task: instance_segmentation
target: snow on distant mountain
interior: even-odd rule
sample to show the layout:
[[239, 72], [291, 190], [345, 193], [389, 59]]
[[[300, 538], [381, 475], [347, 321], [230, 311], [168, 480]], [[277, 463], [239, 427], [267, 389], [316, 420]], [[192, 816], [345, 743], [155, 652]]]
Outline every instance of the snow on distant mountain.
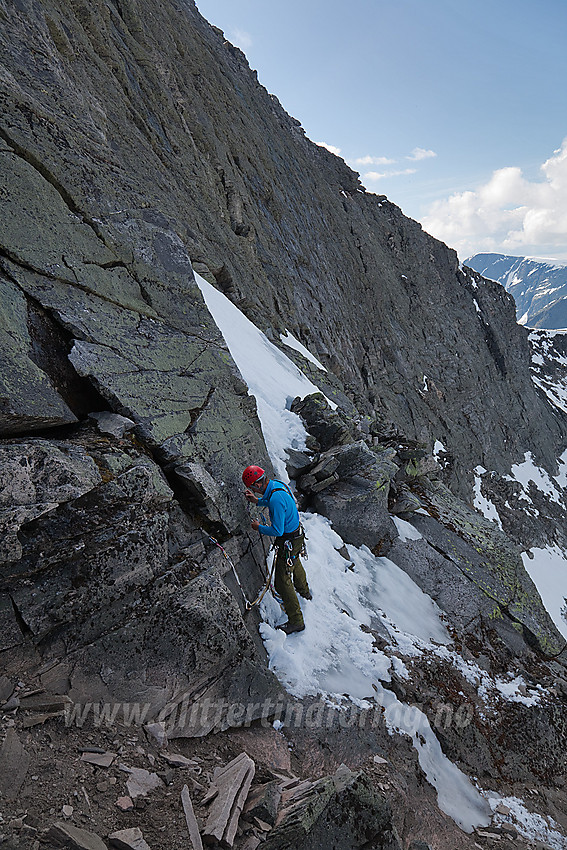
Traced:
[[517, 315], [519, 323], [535, 328], [558, 329], [567, 327], [567, 266], [559, 264], [552, 260], [524, 257], [511, 256], [493, 253], [479, 253], [466, 260], [465, 265], [477, 271], [486, 277], [501, 283], [514, 298], [517, 306]]

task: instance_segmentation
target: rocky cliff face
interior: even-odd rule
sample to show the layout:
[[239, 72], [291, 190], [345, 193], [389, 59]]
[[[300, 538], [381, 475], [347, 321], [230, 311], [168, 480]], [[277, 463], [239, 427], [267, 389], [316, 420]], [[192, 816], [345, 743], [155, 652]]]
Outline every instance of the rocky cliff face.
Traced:
[[[512, 322], [513, 305], [500, 288], [484, 281], [478, 290], [472, 278], [459, 271], [455, 254], [421, 230], [386, 199], [367, 194], [343, 161], [307, 140], [299, 126], [258, 82], [242, 54], [204, 21], [192, 3], [149, 11], [141, 4], [74, 3], [73, 7], [27, 3], [4, 8], [3, 34], [7, 67], [2, 94], [5, 159], [15, 174], [6, 190], [12, 232], [4, 247], [8, 260], [55, 280], [78, 285], [151, 317], [156, 313], [182, 331], [192, 323], [185, 312], [189, 261], [208, 271], [220, 287], [274, 336], [286, 326], [314, 350], [341, 379], [364, 413], [378, 413], [421, 441], [441, 440], [454, 455], [457, 487], [477, 462], [497, 469], [533, 446], [550, 465], [562, 428], [539, 401], [527, 374], [526, 334]], [[46, 224], [43, 211], [53, 207], [53, 220]]]
[[[536, 718], [527, 708], [502, 704], [496, 726], [485, 716], [462, 737], [446, 727], [438, 733], [449, 756], [484, 782], [497, 770], [502, 794], [542, 781], [555, 819], [565, 824], [560, 792], [565, 776], [564, 640], [555, 628], [523, 566], [518, 550], [549, 540], [565, 548], [565, 501], [536, 496], [547, 525], [525, 518], [519, 484], [506, 476], [528, 454], [552, 475], [567, 441], [566, 413], [548, 402], [532, 382], [527, 332], [515, 323], [513, 301], [500, 286], [457, 264], [457, 257], [385, 198], [368, 194], [342, 160], [314, 145], [259, 82], [242, 54], [202, 19], [193, 3], [0, 1], [2, 73], [0, 79], [0, 405], [1, 651], [4, 728], [16, 725], [5, 737], [1, 758], [4, 774], [32, 758], [49, 765], [48, 738], [37, 733], [28, 692], [41, 689], [55, 747], [64, 752], [67, 731], [54, 717], [64, 704], [145, 704], [147, 720], [173, 715], [169, 737], [211, 738], [192, 744], [213, 781], [212, 752], [233, 757], [236, 747], [254, 748], [266, 782], [282, 771], [321, 781], [302, 809], [280, 814], [270, 846], [282, 848], [291, 833], [298, 846], [407, 846], [422, 836], [440, 846], [473, 846], [437, 805], [409, 742], [390, 736], [385, 725], [344, 730], [336, 716], [325, 729], [289, 729], [287, 738], [267, 724], [284, 690], [268, 667], [255, 609], [247, 612], [240, 588], [252, 599], [264, 581], [265, 555], [240, 497], [240, 470], [251, 460], [271, 469], [254, 402], [194, 280], [194, 269], [222, 291], [277, 344], [288, 329], [329, 369], [325, 374], [299, 354], [285, 350], [339, 408], [334, 415], [318, 395], [296, 406], [311, 433], [310, 449], [289, 466], [305, 506], [327, 516], [348, 542], [390, 555], [442, 608], [460, 650], [495, 676], [513, 668], [547, 693]], [[476, 695], [446, 660], [417, 666], [410, 682], [390, 681], [398, 697], [421, 702], [425, 715], [438, 717], [439, 691], [456, 708]], [[24, 768], [17, 788], [38, 830], [50, 825], [49, 766], [36, 802]], [[322, 779], [346, 761], [357, 770], [379, 751], [388, 756], [392, 773], [385, 783], [375, 769], [349, 781]], [[391, 515], [419, 509], [419, 541], [402, 541]], [[501, 529], [471, 509], [473, 485], [501, 511]], [[540, 734], [541, 746], [522, 763], [525, 738], [505, 735], [506, 720]], [[146, 814], [147, 830], [167, 829], [167, 847], [183, 846], [178, 831], [169, 828], [162, 799], [157, 820]], [[223, 708], [180, 725], [178, 708], [208, 701]], [[113, 809], [95, 816], [90, 803], [81, 816], [106, 834], [115, 827]], [[98, 745], [113, 734], [128, 754], [128, 735], [95, 726], [86, 727]], [[236, 734], [235, 704], [249, 704], [248, 729]], [[353, 841], [353, 810], [368, 824]], [[375, 795], [389, 790], [398, 815]], [[71, 784], [55, 792], [58, 802], [77, 788]], [[375, 646], [389, 643], [373, 622]], [[412, 815], [417, 799], [426, 814], [422, 823]], [[74, 783], [97, 783], [76, 769]]]

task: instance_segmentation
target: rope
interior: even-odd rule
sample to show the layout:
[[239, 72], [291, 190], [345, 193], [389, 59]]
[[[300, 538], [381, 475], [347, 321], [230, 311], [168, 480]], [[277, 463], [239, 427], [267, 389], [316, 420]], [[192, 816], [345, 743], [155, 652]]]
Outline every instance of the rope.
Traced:
[[208, 539], [221, 550], [224, 557], [228, 562], [231, 568], [237, 583], [241, 591], [245, 604], [245, 610], [248, 611], [257, 605], [259, 605], [270, 586], [274, 572], [276, 559], [274, 557], [271, 570], [268, 575], [267, 580], [257, 597], [251, 602], [246, 595], [240, 580], [234, 564], [232, 560], [226, 551], [218, 542], [215, 538], [207, 534]]

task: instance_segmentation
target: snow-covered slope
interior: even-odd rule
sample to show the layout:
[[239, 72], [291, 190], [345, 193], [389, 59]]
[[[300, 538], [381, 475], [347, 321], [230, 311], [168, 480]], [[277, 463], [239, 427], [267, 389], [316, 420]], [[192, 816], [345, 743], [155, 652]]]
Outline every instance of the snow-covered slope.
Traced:
[[554, 329], [567, 327], [567, 267], [552, 260], [485, 253], [479, 253], [466, 260], [465, 265], [477, 271], [486, 277], [501, 283], [513, 296], [516, 302], [518, 322], [533, 327]]
[[[288, 636], [274, 627], [286, 618], [276, 600], [268, 595], [263, 603], [261, 632], [270, 660], [270, 667], [291, 694], [300, 697], [319, 695], [323, 702], [348, 709], [349, 703], [364, 709], [380, 706], [391, 734], [409, 735], [428, 781], [436, 788], [439, 807], [466, 832], [489, 823], [494, 809], [503, 801], [496, 792], [482, 789], [446, 757], [426, 715], [415, 705], [405, 705], [389, 686], [393, 677], [409, 677], [407, 663], [428, 664], [433, 657], [449, 663], [465, 680], [474, 683], [488, 713], [499, 699], [520, 702], [527, 706], [537, 705], [544, 694], [542, 688], [527, 689], [521, 678], [492, 676], [456, 651], [438, 606], [390, 558], [374, 556], [366, 547], [346, 546], [327, 520], [312, 512], [301, 515], [309, 542], [308, 576], [315, 602], [301, 601], [306, 627], [304, 633]], [[289, 482], [283, 461], [286, 448], [304, 446], [305, 431], [301, 422], [288, 408], [294, 395], [311, 393], [311, 385], [292, 362], [247, 320], [233, 304], [206, 281], [196, 277], [207, 304], [256, 400], [265, 438], [278, 474]], [[566, 840], [553, 825], [529, 814], [521, 800], [509, 798], [506, 805], [520, 834], [545, 840], [551, 847], [562, 848]], [[541, 587], [544, 601], [563, 592], [560, 569], [548, 571]], [[409, 522], [395, 518], [401, 545], [422, 537]], [[524, 468], [515, 470], [516, 482], [533, 479]], [[386, 637], [383, 648], [378, 650], [374, 639], [378, 629]], [[477, 507], [491, 504], [479, 495]], [[552, 613], [558, 616], [555, 604], [551, 604]], [[536, 552], [535, 564], [541, 563]]]

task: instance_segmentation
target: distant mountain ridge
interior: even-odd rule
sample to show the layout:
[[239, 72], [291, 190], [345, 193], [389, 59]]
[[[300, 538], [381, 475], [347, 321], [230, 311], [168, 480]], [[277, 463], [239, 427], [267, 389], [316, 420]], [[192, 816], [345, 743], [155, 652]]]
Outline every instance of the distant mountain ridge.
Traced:
[[465, 265], [487, 277], [501, 283], [516, 301], [518, 322], [529, 327], [548, 329], [561, 329], [567, 327], [567, 266], [549, 260], [527, 257], [520, 257], [494, 253], [480, 253], [474, 255], [465, 261]]

